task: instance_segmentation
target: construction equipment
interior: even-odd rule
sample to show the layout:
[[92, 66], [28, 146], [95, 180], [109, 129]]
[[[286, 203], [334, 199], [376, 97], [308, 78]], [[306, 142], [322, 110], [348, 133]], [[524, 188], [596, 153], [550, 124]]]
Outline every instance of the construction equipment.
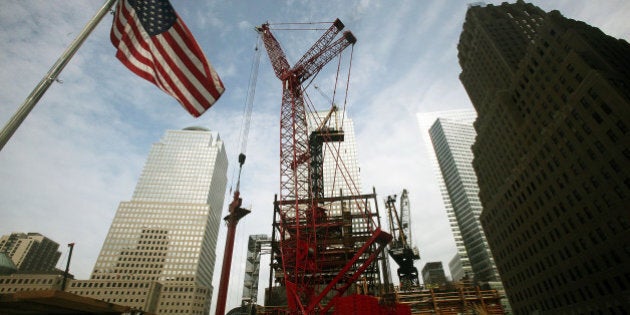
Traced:
[[344, 131], [335, 124], [332, 128], [327, 126], [332, 115], [334, 114], [336, 119], [337, 106], [333, 104], [329, 112], [316, 129], [311, 132], [309, 138], [309, 150], [311, 161], [310, 165], [311, 169], [311, 190], [316, 200], [320, 200], [324, 198], [323, 167], [323, 145], [327, 142], [339, 142], [344, 141]]
[[390, 256], [394, 259], [399, 266], [397, 271], [400, 283], [401, 291], [420, 286], [417, 268], [414, 267], [414, 261], [420, 259], [419, 251], [417, 247], [412, 246], [411, 230], [410, 209], [407, 189], [403, 189], [400, 200], [400, 215], [396, 208], [396, 195], [388, 196], [386, 203], [386, 207], [388, 210], [390, 229], [393, 239], [388, 247]]
[[[230, 275], [236, 228], [238, 221], [251, 212], [250, 210], [241, 208], [242, 200], [240, 197], [240, 191], [237, 189], [234, 193], [233, 200], [229, 206], [229, 214], [224, 219], [226, 222], [228, 230], [227, 229], [226, 243], [224, 253], [221, 276], [217, 301], [216, 315], [225, 314], [225, 306], [227, 297]], [[241, 154], [239, 157], [245, 156]]]
[[246, 159], [246, 152], [248, 136], [251, 120], [251, 116], [257, 81], [258, 71], [260, 59], [260, 50], [257, 42], [253, 57], [250, 78], [241, 128], [240, 135], [241, 152], [238, 157], [239, 169], [233, 199], [229, 206], [228, 214], [224, 219], [227, 225], [226, 245], [225, 246], [221, 276], [216, 307], [216, 314], [221, 315], [225, 314], [225, 308], [229, 284], [232, 259], [236, 229], [238, 222], [251, 211], [247, 209], [241, 208], [242, 202], [242, 198], [240, 198], [240, 183], [242, 168]]
[[[335, 298], [343, 295], [364, 272], [372, 267], [383, 247], [391, 240], [391, 236], [380, 229], [369, 211], [365, 208], [352, 217], [350, 211], [344, 211], [344, 217], [331, 218], [323, 206], [324, 202], [353, 202], [360, 205], [365, 196], [352, 196], [324, 199], [322, 185], [316, 181], [321, 177], [321, 170], [313, 170], [322, 163], [316, 159], [321, 156], [321, 148], [326, 142], [343, 140], [343, 133], [332, 133], [323, 126], [309, 135], [303, 85], [314, 76], [331, 60], [357, 41], [351, 32], [344, 32], [339, 39], [334, 40], [345, 26], [338, 18], [292, 68], [289, 64], [286, 56], [267, 23], [258, 27], [274, 71], [282, 83], [282, 98], [280, 122], [280, 199], [275, 201], [274, 218], [274, 231], [271, 244], [280, 244], [272, 248], [272, 255], [275, 259], [276, 277], [286, 291], [286, 301], [289, 313], [298, 314], [326, 313], [334, 304]], [[364, 234], [353, 233], [352, 224], [360, 224]], [[277, 249], [278, 255], [273, 256]]]

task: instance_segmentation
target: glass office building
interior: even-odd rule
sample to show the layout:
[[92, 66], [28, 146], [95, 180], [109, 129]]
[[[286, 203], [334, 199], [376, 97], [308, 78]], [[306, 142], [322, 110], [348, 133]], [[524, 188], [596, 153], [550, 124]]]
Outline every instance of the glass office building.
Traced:
[[479, 219], [482, 209], [478, 194], [477, 178], [472, 166], [473, 156], [471, 148], [475, 140], [476, 134], [471, 122], [445, 118], [438, 118], [429, 131], [437, 158], [438, 163], [446, 188], [443, 192], [444, 199], [448, 199], [451, 205], [452, 213], [448, 215], [456, 222], [458, 229], [454, 231], [455, 238], [461, 237], [467, 253], [474, 275], [474, 280], [478, 282], [499, 281], [499, 277]]
[[227, 158], [223, 143], [217, 134], [203, 128], [192, 127], [181, 130], [169, 130], [152, 148], [131, 200], [120, 203], [96, 263], [90, 280], [73, 282], [71, 291], [123, 305], [127, 305], [159, 314], [168, 314], [175, 310], [180, 314], [207, 314], [212, 294], [212, 282], [215, 260], [215, 252], [227, 180]]
[[449, 269], [453, 281], [458, 281], [467, 276], [471, 281], [474, 275], [468, 254], [456, 215], [435, 153], [431, 136], [429, 130], [437, 121], [440, 118], [467, 124], [472, 124], [477, 116], [474, 110], [450, 110], [444, 111], [421, 113], [417, 114], [418, 122], [425, 145], [428, 150], [433, 152], [433, 154], [429, 153], [429, 157], [435, 170], [445, 210], [449, 221], [449, 225], [453, 235], [457, 251], [453, 260], [457, 263], [452, 266], [449, 263]]

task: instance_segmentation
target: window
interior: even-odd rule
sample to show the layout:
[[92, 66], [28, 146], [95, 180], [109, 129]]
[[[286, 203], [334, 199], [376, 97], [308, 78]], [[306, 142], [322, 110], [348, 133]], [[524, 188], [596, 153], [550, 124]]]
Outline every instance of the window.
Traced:
[[617, 142], [618, 139], [617, 136], [612, 130], [608, 129], [608, 131], [606, 131], [606, 135], [608, 135], [608, 139], [609, 137], [612, 142]]
[[575, 78], [580, 84], [583, 80], [583, 77], [578, 73], [576, 73]]
[[626, 134], [628, 130], [627, 125], [626, 127], [625, 123], [620, 120], [616, 122], [616, 124], [620, 131], [624, 134]]

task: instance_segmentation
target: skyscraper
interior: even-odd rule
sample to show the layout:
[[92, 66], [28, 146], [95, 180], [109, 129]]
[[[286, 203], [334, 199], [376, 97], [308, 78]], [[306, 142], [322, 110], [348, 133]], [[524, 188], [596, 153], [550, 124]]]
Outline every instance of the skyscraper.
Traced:
[[473, 271], [455, 212], [437, 159], [430, 132], [430, 128], [437, 122], [438, 118], [447, 119], [465, 124], [472, 124], [476, 117], [476, 113], [472, 110], [452, 110], [447, 111], [420, 113], [417, 116], [422, 136], [425, 142], [426, 149], [433, 148], [433, 154], [430, 154], [430, 158], [436, 170], [436, 173], [443, 202], [454, 239], [457, 251], [453, 260], [457, 263], [453, 266], [458, 270], [454, 270], [449, 262], [450, 271], [453, 281], [457, 281], [466, 276], [471, 278], [474, 276]]
[[10, 233], [12, 234], [0, 236], [0, 252], [4, 252], [13, 262], [19, 271], [24, 272], [34, 272], [53, 271], [62, 253], [58, 251], [59, 244], [38, 233]]
[[584, 23], [566, 18], [556, 11], [547, 12], [518, 0], [513, 4], [471, 6], [468, 10], [458, 46], [462, 71], [460, 78], [479, 116], [474, 125], [478, 135], [473, 149], [483, 211], [481, 221], [514, 312], [520, 314], [536, 312], [551, 313], [625, 313], [629, 309], [630, 279], [630, 216], [628, 212], [630, 201], [630, 171], [628, 167], [630, 156], [628, 124], [630, 120], [630, 47], [626, 41], [613, 38]]
[[227, 158], [223, 143], [217, 134], [203, 128], [191, 127], [183, 130], [169, 130], [160, 142], [154, 144], [138, 182], [131, 201], [121, 202], [99, 255], [90, 280], [73, 282], [70, 291], [81, 295], [85, 295], [159, 314], [169, 314], [176, 310], [178, 314], [207, 314], [212, 294], [212, 282], [215, 259], [215, 250], [227, 180]]
[[[476, 134], [472, 124], [476, 117], [475, 110], [453, 110], [441, 112], [420, 114], [419, 119], [420, 124], [426, 126], [427, 118], [434, 118], [433, 123], [428, 131], [435, 155], [440, 174], [440, 187], [448, 218], [458, 251], [453, 266], [459, 269], [461, 264], [461, 271], [453, 270], [451, 274], [464, 276], [480, 285], [487, 285], [497, 290], [503, 295], [503, 286], [479, 218], [482, 211], [482, 207], [478, 195], [477, 179], [472, 165], [473, 156], [471, 147], [475, 141]], [[510, 311], [510, 306], [507, 300], [503, 298], [502, 303], [505, 309]]]
[[[439, 116], [429, 130], [431, 139], [444, 185], [442, 190], [443, 198], [449, 205], [448, 214], [454, 236], [461, 239], [472, 269], [474, 280], [478, 282], [496, 282], [500, 280], [479, 219], [482, 208], [478, 196], [477, 182], [472, 165], [473, 156], [471, 148], [476, 136], [472, 123], [475, 117], [474, 111], [450, 112], [452, 119]], [[445, 116], [449, 116], [447, 112]]]

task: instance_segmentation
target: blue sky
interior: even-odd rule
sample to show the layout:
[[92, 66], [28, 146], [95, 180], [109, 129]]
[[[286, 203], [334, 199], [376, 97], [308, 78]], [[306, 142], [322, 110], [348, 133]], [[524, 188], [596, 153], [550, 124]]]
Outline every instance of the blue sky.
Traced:
[[[172, 98], [130, 72], [116, 60], [109, 37], [112, 15], [107, 15], [61, 74], [61, 82], [52, 86], [0, 154], [0, 233], [37, 231], [60, 243], [66, 257], [65, 244], [75, 242], [71, 271], [80, 279], [88, 278], [119, 202], [130, 200], [135, 184], [152, 143], [157, 142], [166, 130], [198, 125], [217, 131], [225, 142], [231, 167], [227, 176], [231, 180], [238, 153], [238, 138], [256, 36], [253, 27], [262, 23], [332, 21], [338, 16], [356, 36], [347, 107], [348, 115], [354, 122], [364, 193], [375, 187], [381, 203], [389, 194], [400, 194], [403, 188], [409, 189], [413, 220], [414, 243], [420, 248], [422, 259], [416, 266], [420, 269], [427, 261], [441, 261], [446, 265], [456, 251], [428, 154], [417, 124], [415, 113], [472, 107], [458, 79], [459, 69], [456, 47], [468, 2], [455, 0], [409, 1], [191, 1], [173, 0], [172, 4], [188, 26], [225, 83], [226, 91], [214, 107], [198, 119], [191, 118]], [[3, 0], [0, 5], [0, 122], [4, 124], [104, 1]], [[244, 204], [254, 211], [239, 224], [228, 307], [239, 304], [242, 274], [239, 264], [243, 259], [248, 233], [270, 233], [273, 196], [278, 188], [278, 126], [281, 87], [263, 52], [241, 189]], [[545, 10], [558, 9], [564, 15], [598, 27], [611, 36], [628, 40], [630, 36], [630, 2], [621, 0], [533, 1]], [[294, 32], [276, 31], [292, 65], [321, 33], [310, 31]], [[332, 93], [325, 85], [328, 76], [321, 75], [323, 92]], [[224, 232], [222, 227], [218, 248], [223, 248]], [[223, 254], [218, 249], [217, 266]]]

